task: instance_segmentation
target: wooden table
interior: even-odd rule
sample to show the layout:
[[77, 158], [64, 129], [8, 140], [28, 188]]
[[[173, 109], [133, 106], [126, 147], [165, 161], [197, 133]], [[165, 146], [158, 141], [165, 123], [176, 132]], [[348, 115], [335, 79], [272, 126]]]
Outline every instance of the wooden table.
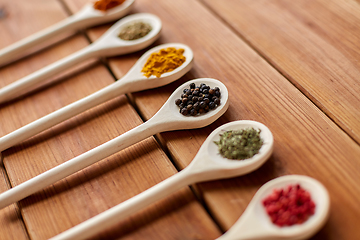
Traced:
[[[99, 145], [133, 128], [153, 116], [177, 86], [191, 79], [206, 77], [219, 79], [229, 88], [230, 106], [226, 114], [209, 126], [201, 129], [160, 133], [113, 155], [27, 198], [0, 211], [0, 239], [48, 239], [104, 211], [141, 192], [181, 170], [189, 164], [210, 132], [224, 123], [245, 119], [262, 122], [273, 132], [275, 142], [273, 155], [261, 168], [250, 174], [241, 177], [197, 184], [184, 189], [145, 209], [95, 237], [101, 239], [214, 239], [229, 229], [242, 213], [257, 190], [268, 181], [282, 175], [299, 174], [314, 177], [327, 187], [331, 198], [331, 209], [329, 221], [312, 239], [360, 239], [358, 228], [360, 216], [360, 37], [360, 0], [316, 0], [226, 0], [177, 0], [136, 0], [132, 13], [148, 12], [158, 15], [164, 24], [161, 37], [153, 46], [164, 43], [179, 42], [189, 45], [194, 51], [194, 68], [181, 79], [167, 86], [152, 90], [123, 95], [66, 121], [3, 152], [0, 170], [0, 191], [2, 192]], [[91, 59], [48, 81], [40, 88], [19, 99], [0, 106], [0, 136], [5, 135], [49, 113], [96, 91], [122, 77], [142, 54], [144, 50], [133, 54], [106, 59]], [[57, 22], [79, 10], [88, 0], [0, 0], [0, 49]], [[108, 24], [81, 32], [62, 35], [42, 46], [42, 50], [20, 60], [0, 68], [0, 88], [86, 46], [99, 37], [112, 24]]]

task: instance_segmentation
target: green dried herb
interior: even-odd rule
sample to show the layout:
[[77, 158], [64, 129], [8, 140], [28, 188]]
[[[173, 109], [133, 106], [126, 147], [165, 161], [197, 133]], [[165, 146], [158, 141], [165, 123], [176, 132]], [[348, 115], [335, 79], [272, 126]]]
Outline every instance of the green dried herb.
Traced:
[[135, 40], [143, 37], [149, 33], [152, 29], [152, 28], [149, 24], [142, 22], [135, 22], [128, 25], [122, 29], [118, 36], [122, 39], [125, 40]]
[[237, 130], [233, 130], [227, 131], [220, 135], [220, 141], [213, 141], [218, 147], [220, 154], [224, 157], [230, 159], [236, 159], [241, 160], [245, 159], [250, 158], [259, 152], [260, 149], [263, 144], [263, 140], [260, 138], [260, 134], [261, 130], [260, 129], [256, 130], [253, 128], [246, 128], [248, 129]]

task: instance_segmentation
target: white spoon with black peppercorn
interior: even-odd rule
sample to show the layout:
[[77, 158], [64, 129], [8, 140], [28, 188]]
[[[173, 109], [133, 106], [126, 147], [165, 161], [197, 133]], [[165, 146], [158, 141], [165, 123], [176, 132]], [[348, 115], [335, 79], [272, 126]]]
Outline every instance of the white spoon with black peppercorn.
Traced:
[[[162, 26], [161, 20], [155, 15], [147, 13], [139, 13], [130, 15], [118, 21], [111, 27], [96, 41], [84, 48], [68, 56], [37, 71], [14, 82], [0, 89], [0, 104], [20, 96], [25, 93], [37, 87], [40, 83], [48, 78], [69, 68], [80, 62], [90, 58], [114, 56], [138, 51], [147, 47], [153, 43], [159, 37]], [[134, 22], [141, 22], [151, 25], [151, 30], [144, 36], [135, 40], [123, 40], [118, 35], [122, 30]]]
[[129, 13], [132, 7], [135, 0], [125, 0], [124, 2], [117, 6], [107, 10], [103, 11], [95, 9], [94, 4], [88, 3], [83, 8], [73, 15], [43, 30], [33, 34], [0, 50], [0, 66], [3, 65], [20, 57], [21, 54], [28, 49], [37, 45], [59, 34], [68, 31], [75, 31], [117, 20], [122, 17]]
[[[61, 164], [39, 175], [8, 190], [0, 195], [0, 209], [20, 200], [66, 177], [98, 161], [130, 146], [142, 140], [161, 132], [185, 129], [191, 129], [205, 127], [213, 122], [225, 113], [229, 105], [228, 91], [225, 85], [216, 79], [204, 78], [200, 78], [184, 83], [173, 92], [169, 98], [155, 115], [147, 121], [131, 130], [93, 149]], [[192, 83], [199, 85], [203, 83], [212, 88], [218, 87], [219, 92], [220, 103], [212, 109], [205, 113], [194, 116], [185, 116], [179, 113], [179, 107], [175, 105], [175, 100], [180, 97], [183, 93]], [[157, 79], [153, 79], [155, 82]]]
[[[330, 205], [330, 200], [329, 195], [325, 187], [318, 181], [308, 176], [296, 175], [287, 175], [272, 180], [263, 185], [257, 192], [242, 215], [228, 231], [216, 240], [240, 240], [245, 239], [249, 240], [256, 239], [307, 239], [314, 235], [326, 222], [328, 218]], [[283, 218], [281, 224], [289, 224], [286, 226], [280, 226], [275, 212], [277, 210], [275, 205], [267, 211], [265, 206], [269, 203], [280, 201], [280, 197], [290, 201], [291, 197], [298, 207], [296, 210], [291, 210], [287, 215], [284, 210], [282, 214]], [[301, 214], [297, 216], [298, 210], [309, 208], [309, 206], [315, 207], [312, 215]], [[298, 221], [300, 217], [301, 223], [298, 224], [286, 223], [290, 220]], [[306, 204], [305, 200], [310, 198], [313, 204]], [[292, 191], [284, 192], [289, 186], [293, 186]], [[296, 191], [300, 191], [299, 196], [295, 198]], [[273, 219], [268, 215], [268, 211], [274, 216]], [[289, 203], [288, 210], [292, 206]]]
[[[214, 130], [205, 141], [191, 163], [186, 168], [165, 180], [143, 192], [96, 216], [52, 238], [52, 240], [59, 239], [86, 239], [116, 224], [123, 219], [153, 203], [173, 193], [183, 187], [199, 182], [234, 177], [246, 174], [258, 168], [269, 158], [272, 153], [273, 147], [273, 136], [269, 129], [264, 125], [258, 122], [252, 121], [235, 121], [221, 126]], [[260, 137], [262, 141], [262, 145], [258, 152], [250, 158], [242, 160], [234, 160], [225, 158], [219, 153], [216, 142], [220, 140], [220, 135], [229, 130], [239, 130], [249, 128], [260, 129]]]
[[[193, 62], [193, 51], [187, 45], [179, 43], [167, 43], [154, 47], [143, 54], [125, 76], [106, 87], [86, 97], [70, 104], [47, 115], [24, 126], [0, 138], [0, 151], [3, 151], [35, 135], [80, 113], [125, 93], [134, 92], [155, 88], [166, 85], [178, 79], [188, 72], [192, 68]], [[159, 77], [154, 76], [146, 77], [144, 75], [141, 71], [148, 59], [153, 53], [158, 53], [160, 50], [168, 48], [183, 49], [184, 51], [182, 55], [185, 57], [185, 62], [175, 69], [169, 72], [164, 73]]]

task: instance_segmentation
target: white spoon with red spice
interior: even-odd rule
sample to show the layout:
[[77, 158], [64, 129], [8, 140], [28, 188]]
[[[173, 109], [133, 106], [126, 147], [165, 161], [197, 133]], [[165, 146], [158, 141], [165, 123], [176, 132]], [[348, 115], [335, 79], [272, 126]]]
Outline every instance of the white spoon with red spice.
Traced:
[[94, 4], [90, 3], [86, 4], [83, 8], [73, 15], [45, 29], [27, 37], [0, 50], [0, 66], [14, 60], [21, 54], [28, 49], [41, 43], [63, 32], [68, 31], [75, 31], [87, 28], [93, 26], [103, 24], [107, 22], [114, 21], [126, 15], [130, 11], [132, 6], [133, 6], [134, 0], [125, 0], [123, 3], [117, 6], [106, 11], [101, 11], [94, 8]]
[[[223, 235], [216, 240], [239, 240], [244, 239], [248, 240], [255, 239], [307, 239], [314, 235], [326, 222], [329, 214], [330, 202], [329, 195], [325, 187], [318, 181], [308, 176], [296, 175], [287, 175], [272, 180], [263, 185], [257, 192], [242, 215], [232, 227]], [[279, 227], [272, 222], [263, 205], [263, 200], [273, 193], [273, 189], [282, 189], [287, 187], [290, 185], [298, 185], [303, 189], [309, 193], [313, 202], [315, 203], [315, 212], [303, 223], [290, 226]]]
[[[116, 224], [123, 219], [153, 203], [173, 193], [183, 187], [199, 182], [234, 177], [246, 174], [258, 168], [269, 158], [272, 153], [273, 147], [273, 137], [269, 129], [261, 123], [253, 121], [235, 121], [221, 126], [214, 130], [208, 137], [202, 145], [194, 159], [186, 168], [165, 180], [145, 191], [94, 217], [52, 238], [52, 240], [59, 239], [87, 239], [96, 234]], [[258, 153], [252, 157], [244, 160], [231, 160], [223, 157], [219, 154], [217, 145], [213, 142], [219, 140], [220, 136], [224, 131], [233, 130], [238, 130], [251, 127], [261, 130], [260, 136], [263, 140], [263, 144]]]
[[[52, 76], [63, 71], [76, 64], [89, 58], [110, 56], [114, 56], [134, 52], [140, 50], [149, 46], [159, 37], [162, 26], [161, 20], [155, 15], [147, 13], [139, 13], [137, 14], [130, 15], [120, 20], [110, 28], [97, 40], [86, 47], [70, 55], [35, 72], [8, 85], [0, 89], [0, 103], [6, 102], [27, 92], [37, 86], [38, 84]], [[134, 40], [123, 40], [117, 36], [123, 28], [134, 22], [142, 22], [147, 23], [153, 28], [148, 34], [141, 38]]]
[[[228, 91], [225, 85], [216, 79], [204, 78], [187, 81], [175, 90], [157, 113], [147, 121], [127, 132], [97, 147], [55, 167], [35, 177], [8, 190], [0, 195], [0, 209], [5, 207], [30, 195], [98, 161], [130, 146], [142, 140], [161, 132], [185, 129], [191, 129], [205, 127], [213, 122], [225, 113], [229, 105]], [[175, 100], [180, 97], [184, 90], [189, 87], [190, 83], [198, 84], [203, 83], [211, 87], [219, 87], [221, 94], [220, 103], [216, 108], [211, 110], [205, 114], [194, 116], [185, 116], [180, 113], [178, 107], [175, 103]], [[229, 168], [232, 166], [230, 162]]]
[[[0, 151], [3, 151], [33, 136], [82, 112], [125, 93], [141, 91], [166, 85], [178, 79], [188, 72], [192, 68], [193, 62], [193, 51], [187, 45], [179, 43], [167, 43], [154, 47], [143, 54], [125, 76], [106, 87], [90, 95], [53, 112], [24, 126], [0, 138]], [[163, 49], [169, 48], [184, 49], [183, 55], [186, 59], [184, 63], [172, 71], [163, 74], [159, 77], [151, 76], [149, 78], [145, 77], [141, 71], [147, 60], [151, 55], [152, 53], [156, 53]]]

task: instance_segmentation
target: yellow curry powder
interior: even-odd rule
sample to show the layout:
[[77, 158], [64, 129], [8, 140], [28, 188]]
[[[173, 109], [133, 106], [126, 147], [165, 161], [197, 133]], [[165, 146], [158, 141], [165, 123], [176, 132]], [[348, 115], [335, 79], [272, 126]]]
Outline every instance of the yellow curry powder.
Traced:
[[144, 72], [144, 76], [149, 77], [152, 75], [159, 77], [164, 73], [173, 71], [175, 69], [181, 65], [185, 62], [186, 58], [183, 54], [185, 50], [183, 49], [178, 49], [170, 47], [165, 49], [161, 49], [158, 53], [152, 53], [150, 57], [148, 59], [141, 72]]
[[94, 8], [100, 10], [105, 11], [109, 9], [117, 6], [123, 3], [126, 0], [99, 0], [94, 3]]

